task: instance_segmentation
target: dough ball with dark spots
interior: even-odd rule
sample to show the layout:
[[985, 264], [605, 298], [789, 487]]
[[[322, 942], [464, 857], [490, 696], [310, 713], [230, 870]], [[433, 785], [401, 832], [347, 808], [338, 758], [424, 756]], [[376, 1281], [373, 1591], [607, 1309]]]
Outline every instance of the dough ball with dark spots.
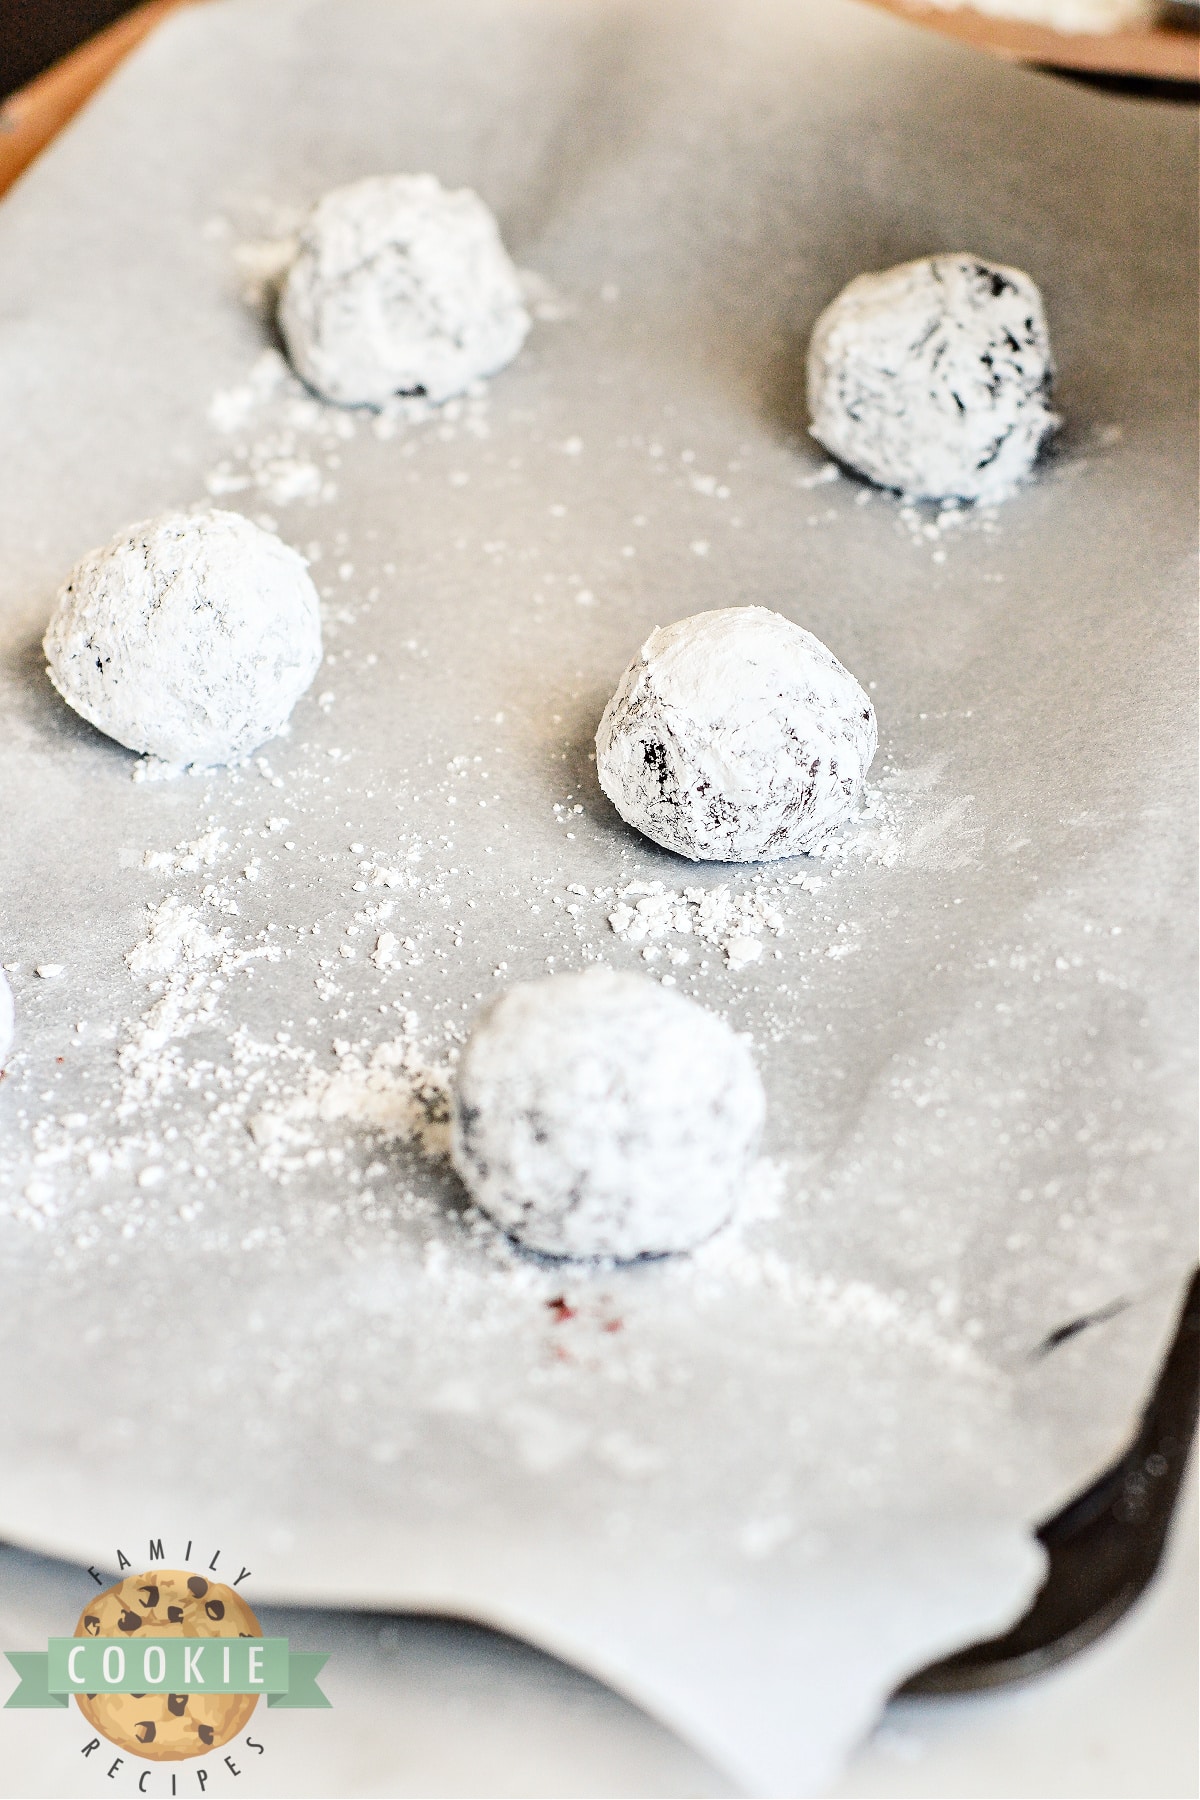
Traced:
[[281, 731], [321, 662], [320, 601], [302, 557], [276, 536], [243, 516], [214, 509], [193, 514], [169, 513], [131, 527], [79, 562], [60, 591], [44, 640], [51, 682], [80, 716], [121, 744], [173, 764], [211, 765], [235, 762]]
[[819, 851], [856, 805], [878, 740], [874, 709], [859, 684], [817, 638], [781, 615], [757, 606], [701, 613], [654, 631], [628, 666], [601, 719], [596, 739], [599, 784], [626, 822], [655, 842], [689, 859], [735, 862], [771, 860]]
[[296, 372], [327, 400], [381, 406], [395, 393], [421, 393], [440, 403], [508, 364], [520, 349], [530, 325], [518, 278], [489, 207], [470, 189], [447, 190], [431, 175], [371, 176], [325, 194], [301, 230], [299, 252], [287, 276], [278, 308], [278, 323]]
[[808, 392], [812, 434], [832, 455], [878, 484], [918, 498], [1002, 499], [1031, 468], [1043, 439], [1060, 423], [1050, 406], [1054, 367], [1041, 294], [1028, 274], [965, 254], [944, 254], [857, 277], [819, 316], [808, 351]]
[[702, 1242], [729, 1219], [756, 1154], [765, 1112], [763, 1089], [746, 1044], [719, 1018], [646, 977], [595, 969], [514, 986], [485, 1008], [459, 1060], [451, 1147], [455, 1165], [478, 1205], [507, 1233], [530, 1249], [558, 1257], [631, 1259], [686, 1250]]

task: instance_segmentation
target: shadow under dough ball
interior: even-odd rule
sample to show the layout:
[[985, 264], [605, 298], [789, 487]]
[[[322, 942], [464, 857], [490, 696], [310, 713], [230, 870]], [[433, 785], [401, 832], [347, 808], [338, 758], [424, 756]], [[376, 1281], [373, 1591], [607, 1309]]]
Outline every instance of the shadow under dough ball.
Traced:
[[44, 641], [51, 681], [65, 700], [82, 716], [117, 742], [174, 764], [214, 765], [237, 761], [280, 732], [321, 662], [320, 603], [303, 558], [273, 535], [238, 514], [211, 510], [194, 514], [167, 514], [132, 527], [81, 560], [60, 592]]
[[280, 331], [298, 375], [326, 399], [339, 403], [381, 406], [395, 393], [421, 393], [438, 403], [464, 391], [473, 380], [493, 374], [516, 356], [530, 327], [517, 273], [504, 247], [492, 211], [470, 189], [446, 190], [430, 175], [374, 176], [328, 192], [313, 210], [301, 232], [299, 251], [283, 286], [278, 311]]
[[878, 484], [916, 498], [990, 501], [1004, 498], [1031, 469], [1043, 440], [1060, 422], [1049, 406], [1054, 368], [1041, 294], [1028, 274], [963, 254], [946, 254], [859, 276], [820, 315], [810, 341], [807, 369], [811, 433], [836, 458]]
[[818, 850], [856, 804], [878, 741], [872, 704], [858, 683], [818, 639], [782, 616], [762, 607], [741, 607], [696, 614], [652, 633], [627, 668], [603, 714], [596, 736], [598, 777], [601, 787], [626, 822], [653, 841], [689, 859], [740, 862], [780, 859]]
[[647, 977], [594, 969], [513, 986], [484, 1009], [460, 1058], [456, 1078], [452, 1142], [453, 1162], [477, 1205], [507, 1233], [531, 1249], [556, 1257], [629, 1259], [692, 1249], [728, 1221], [755, 1158], [765, 1113], [764, 1093], [747, 1046], [722, 1020]]

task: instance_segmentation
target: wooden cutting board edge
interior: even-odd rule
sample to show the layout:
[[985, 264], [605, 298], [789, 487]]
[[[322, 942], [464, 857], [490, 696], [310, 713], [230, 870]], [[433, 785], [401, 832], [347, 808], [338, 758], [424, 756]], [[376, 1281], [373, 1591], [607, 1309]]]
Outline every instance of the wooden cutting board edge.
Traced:
[[948, 11], [925, 0], [867, 0], [874, 5], [898, 17], [998, 55], [1005, 59], [1088, 73], [1194, 83], [1200, 81], [1200, 33], [1164, 24], [1102, 34], [1070, 33], [987, 16], [964, 4]]
[[0, 195], [5, 192], [121, 62], [167, 15], [194, 0], [148, 0], [76, 49], [8, 98], [0, 109]]

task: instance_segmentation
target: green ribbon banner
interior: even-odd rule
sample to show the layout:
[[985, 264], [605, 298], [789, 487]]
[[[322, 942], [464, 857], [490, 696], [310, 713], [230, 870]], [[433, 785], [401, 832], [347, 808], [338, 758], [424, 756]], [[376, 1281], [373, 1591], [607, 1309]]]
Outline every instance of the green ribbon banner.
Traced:
[[5, 1655], [21, 1679], [4, 1706], [24, 1709], [65, 1707], [72, 1693], [155, 1693], [265, 1694], [272, 1708], [328, 1708], [330, 1703], [315, 1681], [329, 1654], [289, 1651], [287, 1638], [50, 1638], [45, 1652], [10, 1652]]

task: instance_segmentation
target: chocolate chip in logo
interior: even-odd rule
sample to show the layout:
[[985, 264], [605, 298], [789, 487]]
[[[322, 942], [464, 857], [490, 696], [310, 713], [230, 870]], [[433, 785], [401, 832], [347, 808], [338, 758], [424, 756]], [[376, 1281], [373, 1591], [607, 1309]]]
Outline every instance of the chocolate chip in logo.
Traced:
[[118, 1622], [118, 1628], [121, 1632], [129, 1633], [139, 1630], [142, 1622], [141, 1618], [134, 1612], [126, 1609]]
[[152, 1610], [158, 1606], [159, 1602], [160, 1592], [157, 1585], [151, 1585], [139, 1590], [141, 1597], [141, 1604], [145, 1610]]
[[169, 1622], [176, 1623], [182, 1622], [184, 1614], [182, 1606], [176, 1605], [172, 1605], [168, 1607], [167, 1615]]
[[86, 1615], [83, 1622], [85, 1631], [92, 1636], [98, 1635], [100, 1622], [96, 1615]]
[[198, 1727], [198, 1734], [202, 1742], [207, 1746], [211, 1746], [214, 1738], [214, 1727], [207, 1724], [200, 1724]]
[[202, 1598], [207, 1592], [209, 1583], [204, 1579], [197, 1576], [188, 1577], [187, 1585], [189, 1590], [196, 1599]]
[[167, 1698], [167, 1709], [175, 1717], [182, 1717], [186, 1709], [187, 1699], [187, 1694], [169, 1694]]
[[134, 1732], [139, 1742], [146, 1744], [154, 1741], [156, 1734], [156, 1727], [154, 1722], [148, 1720], [135, 1723]]
[[205, 1603], [205, 1612], [212, 1621], [219, 1621], [224, 1618], [225, 1610], [224, 1603], [218, 1600], [212, 1600]]

